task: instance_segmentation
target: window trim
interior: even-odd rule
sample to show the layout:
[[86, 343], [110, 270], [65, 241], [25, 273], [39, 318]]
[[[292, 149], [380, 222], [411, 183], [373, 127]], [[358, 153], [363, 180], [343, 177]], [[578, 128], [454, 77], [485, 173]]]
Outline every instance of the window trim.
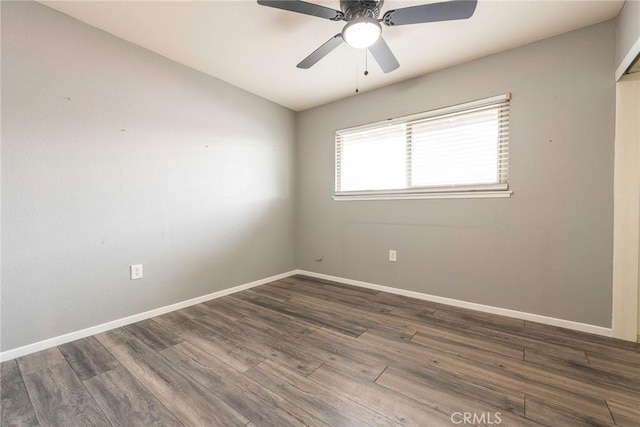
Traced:
[[338, 152], [343, 148], [337, 143], [339, 132], [350, 132], [363, 131], [384, 126], [390, 126], [433, 117], [456, 113], [463, 111], [501, 103], [511, 100], [511, 93], [507, 93], [500, 95], [481, 99], [415, 114], [388, 119], [348, 128], [337, 130], [336, 135], [334, 165], [334, 201], [363, 200], [428, 199], [475, 198], [510, 198], [513, 192], [509, 188], [508, 182], [504, 183], [468, 185], [457, 185], [433, 187], [417, 187], [388, 190], [336, 191], [339, 185], [340, 175], [338, 169], [338, 157], [342, 154]]

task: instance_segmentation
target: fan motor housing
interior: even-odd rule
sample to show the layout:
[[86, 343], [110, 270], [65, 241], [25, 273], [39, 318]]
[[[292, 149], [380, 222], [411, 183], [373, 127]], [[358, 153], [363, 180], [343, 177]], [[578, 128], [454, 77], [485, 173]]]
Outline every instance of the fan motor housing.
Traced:
[[340, 0], [340, 7], [344, 15], [344, 20], [349, 21], [358, 18], [366, 17], [376, 19], [378, 18], [384, 0]]

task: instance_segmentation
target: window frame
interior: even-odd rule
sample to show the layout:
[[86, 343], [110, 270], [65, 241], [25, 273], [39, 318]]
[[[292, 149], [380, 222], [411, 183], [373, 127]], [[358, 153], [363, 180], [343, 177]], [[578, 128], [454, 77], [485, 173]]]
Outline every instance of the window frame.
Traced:
[[[510, 107], [511, 93], [500, 95], [410, 115], [380, 121], [363, 125], [337, 130], [335, 134], [334, 181], [334, 194], [333, 199], [337, 201], [356, 200], [369, 200], [455, 198], [501, 198], [510, 197], [512, 193], [509, 187], [508, 178], [509, 154], [509, 126], [506, 131], [506, 163], [505, 182], [498, 183], [461, 185], [410, 187], [400, 189], [382, 190], [338, 191], [340, 183], [340, 166], [342, 145], [340, 141], [340, 135], [345, 133], [362, 131], [400, 124], [409, 124], [421, 120], [458, 113], [494, 105], [507, 104], [507, 109]], [[410, 144], [405, 136], [405, 142], [407, 149], [407, 168], [410, 163]], [[507, 117], [511, 114], [507, 110]], [[408, 132], [410, 127], [406, 127]]]

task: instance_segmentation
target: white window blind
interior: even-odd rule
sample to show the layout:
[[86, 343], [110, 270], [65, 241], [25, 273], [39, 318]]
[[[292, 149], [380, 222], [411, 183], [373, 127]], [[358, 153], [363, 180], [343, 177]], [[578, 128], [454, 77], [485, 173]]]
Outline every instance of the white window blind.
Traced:
[[411, 116], [344, 130], [336, 131], [336, 196], [406, 195], [425, 193], [503, 191], [508, 189], [509, 131], [509, 93], [501, 96]]

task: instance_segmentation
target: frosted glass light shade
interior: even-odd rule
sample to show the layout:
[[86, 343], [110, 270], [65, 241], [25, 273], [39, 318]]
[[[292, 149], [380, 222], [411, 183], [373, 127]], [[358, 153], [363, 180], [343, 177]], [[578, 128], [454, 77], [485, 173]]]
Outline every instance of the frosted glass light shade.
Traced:
[[344, 27], [342, 35], [345, 42], [355, 48], [366, 48], [372, 45], [377, 41], [381, 34], [381, 26], [377, 21], [371, 18], [357, 18], [350, 22]]

